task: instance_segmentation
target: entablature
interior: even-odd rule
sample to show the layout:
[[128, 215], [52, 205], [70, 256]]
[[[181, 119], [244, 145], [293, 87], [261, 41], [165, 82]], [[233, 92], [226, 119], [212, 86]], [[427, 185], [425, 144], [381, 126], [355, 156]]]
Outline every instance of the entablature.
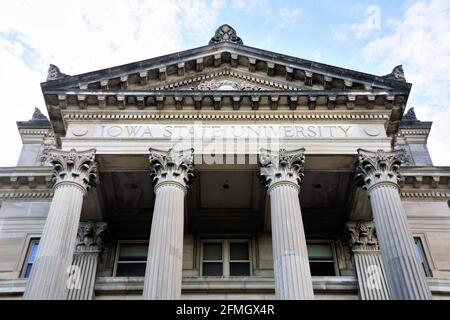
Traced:
[[422, 166], [414, 167], [406, 166], [401, 168], [401, 178], [399, 183], [401, 188], [401, 195], [405, 198], [438, 198], [446, 200], [450, 199], [450, 167], [420, 167]]
[[[118, 92], [104, 91], [78, 90], [65, 92], [53, 91], [47, 92], [46, 99], [50, 116], [53, 120], [54, 132], [60, 136], [65, 136], [67, 127], [63, 122], [63, 117], [70, 113], [86, 114], [83, 119], [92, 118], [92, 114], [101, 114], [104, 119], [117, 118], [117, 113], [123, 113], [123, 119], [128, 119], [128, 114], [133, 113], [144, 119], [155, 119], [167, 117], [177, 119], [189, 117], [193, 119], [244, 119], [249, 117], [248, 112], [253, 113], [252, 117], [259, 118], [258, 114], [264, 112], [260, 117], [269, 120], [288, 118], [297, 119], [307, 118], [312, 119], [336, 119], [340, 117], [334, 114], [348, 114], [347, 119], [357, 119], [364, 111], [371, 117], [378, 117], [374, 114], [390, 117], [386, 125], [386, 131], [389, 136], [396, 131], [403, 112], [407, 97], [402, 92], [379, 92], [371, 95], [366, 92], [328, 91], [222, 91], [218, 90], [210, 91], [197, 90], [193, 91], [122, 91]], [[296, 111], [305, 113], [301, 117], [296, 116]], [[204, 111], [211, 113], [205, 116]], [[173, 115], [167, 116], [168, 111]], [[318, 117], [317, 112], [321, 113]]]
[[0, 168], [0, 199], [19, 199], [30, 198], [34, 199], [51, 198], [53, 195], [52, 189], [53, 185], [52, 168], [47, 166], [38, 167], [32, 166], [34, 167], [6, 167]]

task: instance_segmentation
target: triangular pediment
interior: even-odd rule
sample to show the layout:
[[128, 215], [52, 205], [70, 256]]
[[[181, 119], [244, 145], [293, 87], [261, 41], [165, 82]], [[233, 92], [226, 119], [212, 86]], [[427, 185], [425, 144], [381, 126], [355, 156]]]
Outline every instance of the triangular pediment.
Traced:
[[243, 45], [242, 41], [230, 26], [220, 26], [209, 45], [172, 54], [110, 68], [73, 76], [63, 74], [56, 66], [51, 65], [49, 70], [48, 81], [42, 84], [43, 91], [74, 90], [102, 90], [106, 91], [133, 90], [158, 90], [187, 89], [194, 90], [202, 83], [215, 79], [212, 83], [206, 84], [199, 87], [214, 87], [218, 81], [236, 81], [238, 88], [243, 80], [243, 88], [249, 88], [277, 90], [326, 90], [403, 91], [409, 94], [411, 85], [405, 81], [401, 66], [395, 68], [391, 74], [384, 76], [377, 76], [289, 56]]
[[244, 45], [243, 41], [229, 25], [220, 26], [208, 45], [180, 52], [73, 76], [64, 74], [54, 65], [50, 66], [47, 81], [41, 84], [51, 122], [57, 134], [65, 132], [61, 111], [68, 108], [84, 110], [90, 108], [103, 109], [108, 108], [145, 110], [146, 108], [183, 110], [184, 106], [198, 110], [204, 107], [219, 110], [223, 107], [239, 110], [242, 105], [258, 111], [260, 106], [273, 110], [284, 109], [295, 110], [299, 108], [311, 110], [318, 108], [329, 110], [337, 108], [352, 110], [357, 107], [371, 109], [377, 107], [392, 111], [391, 121], [393, 129], [401, 117], [411, 89], [411, 84], [406, 82], [402, 66], [398, 66], [388, 75], [378, 76], [277, 53]]

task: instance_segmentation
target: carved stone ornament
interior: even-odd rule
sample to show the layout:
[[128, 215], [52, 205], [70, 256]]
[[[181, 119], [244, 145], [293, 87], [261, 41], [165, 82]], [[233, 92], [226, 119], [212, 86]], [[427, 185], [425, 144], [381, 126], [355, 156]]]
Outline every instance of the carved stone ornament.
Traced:
[[281, 149], [278, 151], [272, 151], [264, 149], [261, 149], [259, 156], [259, 160], [261, 167], [260, 174], [263, 184], [269, 189], [279, 182], [288, 182], [299, 186], [302, 180], [303, 176], [305, 158], [304, 154], [305, 148], [289, 151], [285, 149]]
[[194, 150], [192, 149], [177, 151], [171, 148], [167, 151], [158, 150], [153, 148], [149, 148], [150, 153], [149, 157], [150, 165], [150, 174], [156, 187], [163, 182], [173, 182], [181, 184], [184, 187], [188, 187], [193, 174], [194, 167], [193, 162], [193, 154]]
[[345, 232], [347, 237], [348, 243], [352, 251], [359, 250], [379, 250], [378, 241], [376, 234], [374, 223], [371, 221], [360, 221], [356, 222], [350, 222], [346, 224], [346, 228]]
[[40, 165], [42, 166], [46, 165], [50, 165], [49, 160], [49, 152], [53, 149], [57, 148], [57, 146], [54, 138], [54, 134], [51, 130], [50, 132], [47, 132], [44, 136], [43, 142], [41, 146], [41, 150], [39, 159], [40, 161]]
[[221, 80], [214, 79], [212, 80], [200, 82], [195, 89], [200, 90], [224, 90], [249, 91], [254, 90], [252, 91], [262, 90], [262, 88], [247, 83], [243, 81], [235, 80], [225, 80], [227, 79]]
[[107, 228], [107, 223], [103, 222], [80, 222], [77, 235], [76, 250], [79, 251], [101, 251], [103, 248], [103, 243]]
[[404, 72], [402, 65], [398, 65], [393, 69], [391, 73], [384, 76], [385, 78], [390, 79], [403, 81], [407, 81], [406, 80]]
[[414, 107], [411, 107], [403, 117], [402, 120], [418, 120], [414, 110]]
[[358, 149], [358, 165], [356, 171], [355, 182], [357, 186], [361, 187], [365, 190], [368, 190], [375, 185], [379, 183], [390, 183], [398, 186], [398, 182], [400, 178], [400, 174], [399, 171], [402, 164], [407, 162], [406, 151], [403, 149], [387, 152], [380, 150], [374, 152], [361, 149]]
[[52, 64], [49, 65], [49, 66], [47, 78], [46, 81], [56, 80], [65, 76], [67, 76], [66, 74], [62, 73], [58, 67]]
[[63, 183], [73, 183], [81, 187], [86, 192], [92, 187], [94, 187], [97, 181], [97, 167], [95, 161], [95, 149], [78, 152], [74, 149], [67, 151], [53, 149], [48, 151], [48, 161], [53, 167], [53, 179], [55, 182], [54, 188]]
[[48, 118], [43, 114], [42, 113], [39, 108], [35, 107], [34, 113], [33, 113], [31, 121], [32, 120], [47, 120], [48, 122]]
[[227, 24], [225, 24], [216, 29], [215, 35], [210, 39], [209, 45], [216, 44], [223, 42], [230, 42], [242, 45], [244, 43], [243, 42], [240, 37], [237, 36], [236, 32], [232, 27]]

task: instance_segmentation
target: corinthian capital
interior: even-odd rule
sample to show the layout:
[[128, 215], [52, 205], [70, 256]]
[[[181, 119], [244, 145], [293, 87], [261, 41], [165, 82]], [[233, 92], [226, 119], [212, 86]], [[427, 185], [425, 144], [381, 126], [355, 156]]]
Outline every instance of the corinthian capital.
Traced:
[[305, 158], [304, 154], [305, 148], [289, 151], [282, 149], [278, 151], [273, 151], [262, 149], [259, 156], [259, 161], [261, 166], [261, 170], [260, 174], [266, 187], [270, 189], [271, 187], [280, 182], [287, 182], [299, 186], [304, 175], [303, 173]]
[[407, 161], [406, 154], [404, 149], [387, 152], [380, 150], [374, 152], [361, 149], [358, 149], [358, 163], [355, 180], [357, 186], [361, 187], [366, 190], [368, 190], [375, 185], [379, 183], [391, 183], [397, 185], [400, 177], [399, 171], [401, 164]]
[[193, 165], [193, 149], [177, 151], [171, 148], [167, 151], [165, 151], [149, 148], [150, 153], [149, 157], [150, 163], [150, 174], [156, 186], [164, 182], [173, 182], [181, 184], [184, 188], [188, 187], [190, 180], [193, 175], [194, 166]]
[[81, 187], [86, 192], [92, 187], [94, 187], [97, 181], [97, 167], [95, 161], [95, 149], [78, 152], [74, 149], [67, 151], [53, 149], [48, 151], [48, 162], [53, 165], [53, 178], [55, 182], [54, 188], [60, 184], [65, 183], [73, 183]]
[[103, 249], [103, 241], [107, 228], [107, 223], [103, 222], [80, 222], [77, 235], [76, 251], [99, 251]]
[[378, 240], [375, 231], [375, 227], [373, 221], [360, 221], [356, 222], [350, 222], [346, 224], [346, 228], [345, 232], [347, 235], [348, 243], [352, 251], [359, 250], [378, 250]]

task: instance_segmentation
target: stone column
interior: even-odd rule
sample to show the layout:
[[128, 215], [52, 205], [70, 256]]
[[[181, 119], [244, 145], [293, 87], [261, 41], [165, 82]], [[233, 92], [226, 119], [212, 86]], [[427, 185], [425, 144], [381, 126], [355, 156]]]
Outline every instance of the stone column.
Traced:
[[283, 300], [297, 300], [314, 299], [313, 289], [306, 243], [299, 198], [300, 184], [303, 177], [304, 161], [304, 149], [289, 151], [282, 149], [277, 152], [261, 149], [259, 160], [261, 165], [261, 175], [266, 186], [270, 197], [273, 253], [276, 298]]
[[400, 176], [399, 172], [400, 166], [405, 158], [404, 150], [385, 152], [381, 150], [374, 152], [358, 149], [359, 159], [356, 175], [356, 184], [366, 190], [370, 199], [374, 220], [378, 236], [384, 268], [391, 298], [395, 300], [416, 300], [431, 299], [431, 293], [416, 254], [413, 237], [409, 229], [405, 211], [400, 198], [398, 181]]
[[77, 242], [71, 268], [69, 285], [67, 293], [67, 300], [93, 300], [94, 296], [94, 288], [98, 261], [103, 248], [103, 238], [107, 228], [107, 224], [103, 222], [80, 222], [77, 238]]
[[389, 292], [387, 284], [379, 251], [378, 241], [376, 236], [374, 223], [371, 221], [360, 221], [356, 222], [350, 222], [346, 224], [346, 230], [348, 237], [348, 244], [351, 249], [359, 285], [359, 292], [361, 300], [389, 300]]
[[95, 150], [93, 149], [81, 152], [77, 152], [73, 149], [69, 151], [53, 150], [49, 151], [49, 163], [53, 165], [53, 176], [55, 183], [53, 188], [54, 194], [40, 241], [39, 248], [24, 295], [24, 299], [42, 299], [61, 300], [66, 299], [68, 275], [68, 269], [72, 262], [82, 205], [84, 196], [91, 187], [95, 185], [96, 177]]
[[181, 298], [184, 219], [184, 200], [190, 179], [193, 175], [193, 149], [178, 151], [171, 149], [167, 151], [162, 151], [150, 148], [150, 170], [155, 186], [155, 200], [149, 244], [148, 256], [144, 283], [143, 298], [149, 300], [169, 300]]

